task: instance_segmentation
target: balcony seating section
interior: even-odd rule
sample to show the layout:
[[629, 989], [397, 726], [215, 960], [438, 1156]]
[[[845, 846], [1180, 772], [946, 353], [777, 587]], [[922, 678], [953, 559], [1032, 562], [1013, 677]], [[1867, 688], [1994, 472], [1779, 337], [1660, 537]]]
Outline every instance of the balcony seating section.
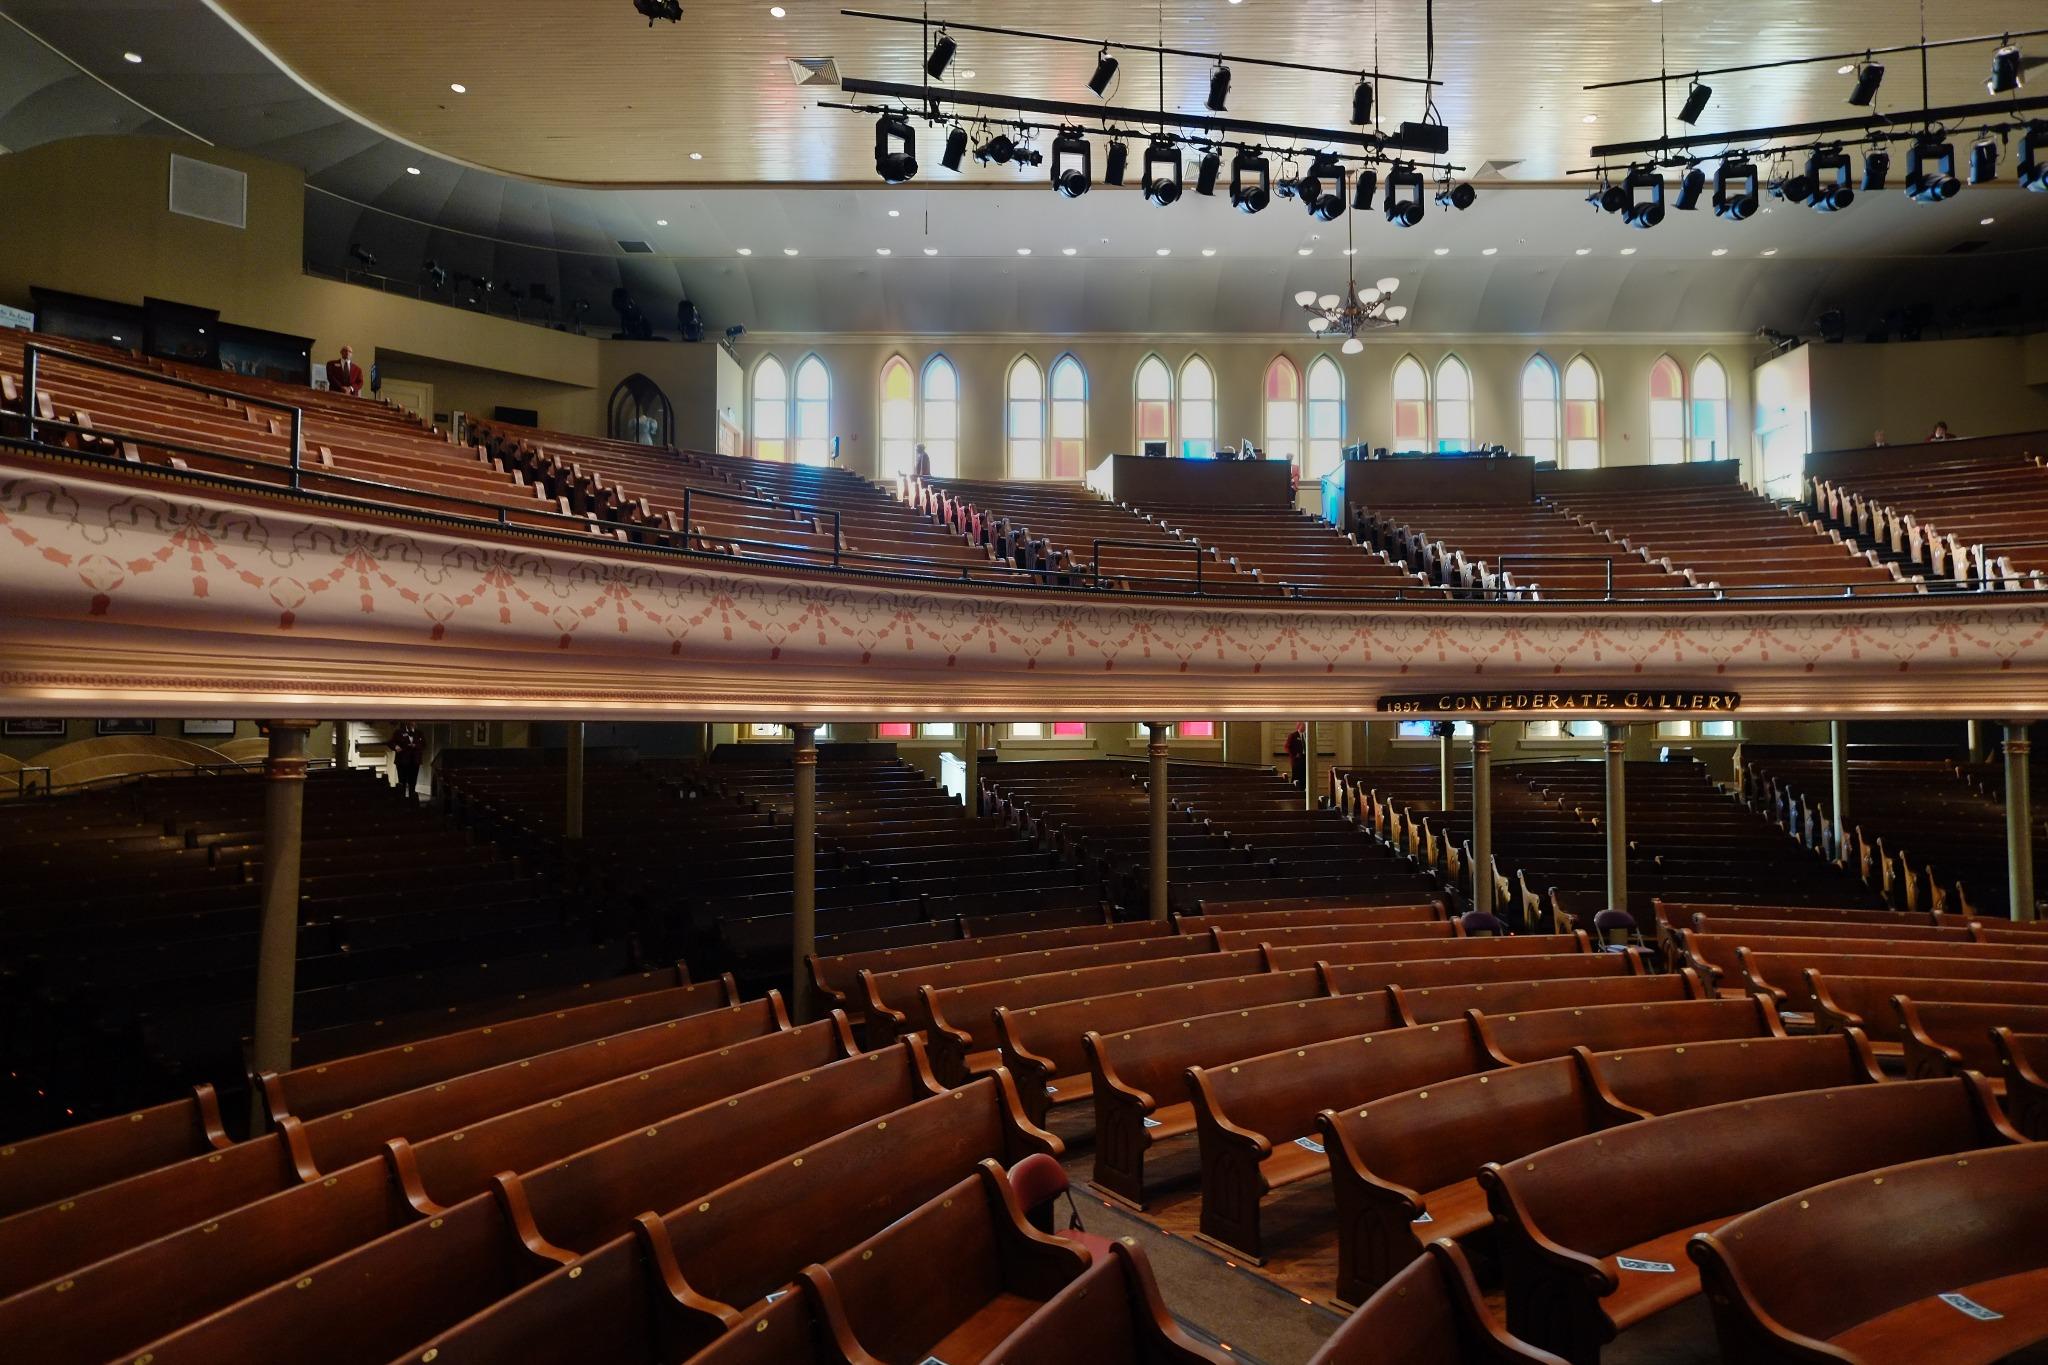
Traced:
[[1514, 598], [1559, 601], [1603, 600], [1607, 593], [1609, 566], [1591, 559], [1611, 560], [1613, 591], [1618, 596], [1700, 596], [1700, 589], [1638, 548], [1634, 550], [1546, 505], [1533, 503], [1421, 503], [1376, 505], [1353, 509], [1353, 525], [1365, 543], [1443, 586]]
[[1928, 576], [2003, 588], [2048, 586], [2048, 467], [2040, 453], [1970, 454], [1930, 452], [1930, 458], [1905, 467], [1881, 466], [1807, 481], [1807, 506], [1848, 531], [1905, 558]]
[[1348, 597], [1411, 600], [1439, 599], [1445, 594], [1428, 588], [1422, 576], [1347, 538], [1327, 522], [1291, 507], [1219, 506], [1148, 501], [1132, 509], [1151, 517], [1166, 533], [1184, 536], [1245, 569], [1255, 570], [1261, 583], [1282, 585], [1292, 597]]

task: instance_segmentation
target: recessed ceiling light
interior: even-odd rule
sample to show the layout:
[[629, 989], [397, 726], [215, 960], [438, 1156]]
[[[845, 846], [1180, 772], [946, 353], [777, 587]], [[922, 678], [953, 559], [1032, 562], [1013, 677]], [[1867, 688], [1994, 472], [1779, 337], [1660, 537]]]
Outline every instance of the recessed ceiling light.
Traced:
[[973, 79], [978, 73], [972, 69], [963, 69], [958, 73], [961, 78], [966, 79]]
[[1575, 254], [1582, 257], [1590, 254], [1591, 248], [1587, 247], [1581, 247], [1576, 249]]
[[1073, 247], [1067, 247], [1062, 249], [1062, 254], [1066, 256], [1073, 256], [1077, 254], [1077, 248]]
[[1297, 249], [1297, 254], [1304, 257], [1312, 255], [1313, 247], [1304, 246]]
[[407, 174], [417, 176], [422, 174], [420, 168], [409, 165], [406, 169]]
[[1171, 248], [1167, 247], [1155, 248], [1155, 254], [1162, 257], [1167, 256], [1171, 254]]
[[875, 249], [877, 255], [886, 257], [892, 255], [892, 249], [887, 247], [878, 247]]
[[1855, 63], [1849, 63], [1838, 67], [1838, 75], [1846, 75], [1854, 73], [1857, 68]]
[[887, 212], [887, 216], [894, 218], [900, 218], [900, 210], [891, 208]]
[[453, 93], [462, 94], [467, 94], [467, 88], [465, 84], [458, 82], [450, 83], [450, 89]]
[[1994, 224], [1996, 220], [1995, 217], [1988, 216], [1980, 219], [1980, 226], [1989, 226]]
[[1728, 249], [1724, 247], [1717, 247], [1712, 250], [1711, 255], [1715, 257], [1722, 257], [1728, 254]]
[[783, 250], [783, 255], [793, 257], [799, 255], [799, 249], [794, 247], [785, 247]]
[[656, 226], [665, 227], [669, 225], [669, 220], [663, 218], [655, 220]]
[[779, 5], [769, 6], [769, 12], [772, 17], [779, 19], [786, 17], [786, 11], [784, 7]]
[[1450, 248], [1441, 246], [1434, 248], [1433, 254], [1440, 256], [1447, 256], [1450, 252]]
[[928, 246], [923, 249], [923, 254], [929, 257], [937, 256], [938, 252], [937, 248]]
[[737, 254], [744, 256], [751, 256], [753, 253], [752, 248], [742, 247], [737, 249]]
[[1357, 248], [1353, 247], [1348, 247], [1344, 249], [1343, 254], [1348, 257], [1355, 256], [1357, 252]]
[[1499, 249], [1496, 247], [1487, 247], [1482, 250], [1482, 255], [1490, 257], [1497, 254]]
[[1016, 249], [1016, 254], [1023, 256], [1028, 256], [1032, 254], [1031, 248], [1027, 247], [1020, 247]]
[[1583, 115], [1582, 122], [1589, 125], [1594, 124], [1598, 122], [1598, 114], [1590, 114]]
[[138, 53], [131, 51], [126, 51], [123, 55], [125, 61], [135, 64], [139, 64], [143, 61], [143, 57]]
[[1779, 248], [1771, 248], [1762, 250], [1761, 255], [1767, 257], [1774, 257], [1778, 252]]
[[693, 161], [701, 161], [703, 158], [703, 153], [696, 151], [689, 153], [689, 159]]
[[1201, 253], [1204, 257], [1215, 257], [1218, 253], [1218, 249], [1211, 247], [1204, 247]]
[[1621, 248], [1619, 254], [1623, 256], [1632, 256], [1637, 253], [1638, 248], [1632, 247]]

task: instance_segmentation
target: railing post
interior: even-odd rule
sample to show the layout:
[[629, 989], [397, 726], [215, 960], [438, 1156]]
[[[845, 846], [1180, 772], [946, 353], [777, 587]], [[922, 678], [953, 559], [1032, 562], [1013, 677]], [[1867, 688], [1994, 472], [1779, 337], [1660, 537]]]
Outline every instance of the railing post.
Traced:
[[842, 513], [835, 508], [832, 513], [834, 526], [834, 541], [832, 561], [835, 568], [841, 566], [841, 552], [843, 541], [843, 532]]
[[294, 406], [291, 410], [290, 488], [294, 491], [299, 491], [301, 484], [301, 475], [304, 453], [304, 417], [302, 408]]
[[25, 348], [24, 381], [26, 390], [25, 399], [25, 438], [29, 444], [35, 443], [38, 406], [37, 398], [40, 348], [32, 343]]
[[1614, 596], [1614, 568], [1615, 560], [1610, 556], [1605, 561], [1605, 600], [1612, 602]]

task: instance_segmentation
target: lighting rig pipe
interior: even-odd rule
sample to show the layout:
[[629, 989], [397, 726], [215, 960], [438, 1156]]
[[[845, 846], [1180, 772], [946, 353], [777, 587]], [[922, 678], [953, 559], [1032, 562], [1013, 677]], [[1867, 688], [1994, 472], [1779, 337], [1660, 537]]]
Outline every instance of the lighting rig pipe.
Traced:
[[2013, 39], [2048, 35], [2048, 28], [1863, 49], [1851, 52], [1785, 59], [1708, 69], [1681, 69], [1672, 73], [1582, 85], [1582, 90], [1589, 91], [1663, 83], [1672, 79], [1687, 79], [1841, 61], [1907, 52], [1926, 52], [1934, 49], [2009, 41]]
[[[1902, 141], [1915, 139], [1939, 124], [1982, 117], [2008, 116], [2031, 110], [2048, 109], [2048, 96], [2019, 100], [1997, 100], [1861, 118], [1834, 119], [1694, 135], [1598, 145], [1588, 149], [1590, 158], [1626, 158], [1645, 153], [1659, 154], [1692, 147], [1746, 147], [1792, 136], [1813, 135], [1832, 142], [1825, 135], [1838, 132], [1870, 134], [1869, 138], [1853, 140]], [[2017, 126], [2008, 119], [2005, 126]]]

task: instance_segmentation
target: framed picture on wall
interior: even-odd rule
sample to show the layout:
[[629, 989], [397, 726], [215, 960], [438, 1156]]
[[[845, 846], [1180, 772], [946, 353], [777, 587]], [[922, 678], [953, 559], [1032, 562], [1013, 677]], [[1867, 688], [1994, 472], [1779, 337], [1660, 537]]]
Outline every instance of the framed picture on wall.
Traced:
[[188, 719], [181, 722], [181, 735], [188, 737], [232, 737], [235, 733], [237, 722], [233, 720], [194, 720]]
[[125, 736], [129, 737], [154, 735], [157, 723], [152, 719], [109, 719], [103, 718], [96, 721], [96, 735], [102, 737]]
[[10, 718], [4, 721], [4, 727], [0, 727], [0, 734], [7, 738], [63, 738], [67, 732], [67, 721], [63, 719]]

